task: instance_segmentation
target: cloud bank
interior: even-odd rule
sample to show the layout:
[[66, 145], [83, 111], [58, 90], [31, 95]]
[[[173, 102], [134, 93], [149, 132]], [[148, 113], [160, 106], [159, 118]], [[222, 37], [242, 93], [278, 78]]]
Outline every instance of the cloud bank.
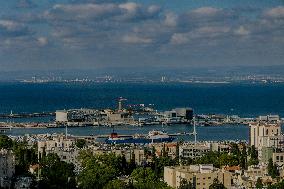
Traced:
[[284, 7], [280, 5], [257, 8], [245, 7], [241, 8], [232, 6], [228, 8], [204, 5], [196, 8], [189, 8], [185, 11], [175, 11], [165, 7], [161, 4], [145, 4], [128, 1], [108, 1], [91, 0], [71, 1], [55, 0], [43, 5], [31, 0], [14, 1], [9, 5], [10, 10], [0, 16], [0, 68], [4, 70], [23, 69], [62, 69], [69, 68], [73, 69], [82, 68], [91, 69], [113, 67], [142, 67], [146, 66], [165, 67], [217, 66], [252, 65], [283, 65], [284, 53]]

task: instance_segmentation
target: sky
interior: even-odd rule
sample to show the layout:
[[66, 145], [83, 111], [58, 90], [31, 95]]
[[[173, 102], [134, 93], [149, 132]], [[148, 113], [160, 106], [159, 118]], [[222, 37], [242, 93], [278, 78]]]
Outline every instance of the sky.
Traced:
[[0, 71], [59, 70], [90, 70], [116, 68], [130, 69], [169, 68], [189, 69], [193, 67], [215, 67], [254, 66], [259, 67], [275, 65], [284, 65], [284, 0], [278, 0], [151, 0], [28, 0], [11, 0], [7, 1], [1, 0], [0, 5]]

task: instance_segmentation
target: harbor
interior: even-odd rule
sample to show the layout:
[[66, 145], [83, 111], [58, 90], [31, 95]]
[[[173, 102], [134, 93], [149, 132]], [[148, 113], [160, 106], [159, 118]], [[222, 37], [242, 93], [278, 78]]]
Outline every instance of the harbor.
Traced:
[[[198, 126], [196, 127], [197, 135], [197, 139], [202, 141], [203, 140], [221, 141], [222, 140], [248, 140], [249, 127], [245, 125], [224, 125], [219, 127], [202, 127]], [[136, 134], [144, 135], [153, 130], [163, 130], [169, 134], [176, 133], [181, 133], [186, 132], [190, 133], [193, 132], [193, 126], [189, 125], [182, 124], [178, 126], [169, 126], [155, 125], [147, 127], [120, 126], [115, 128], [115, 133], [116, 131], [119, 135], [128, 136], [132, 136]], [[83, 137], [96, 139], [100, 140], [95, 136], [109, 137], [113, 129], [109, 127], [68, 127], [68, 136]], [[8, 135], [15, 136], [23, 136], [27, 135], [31, 136], [36, 135], [41, 135], [66, 134], [65, 127], [58, 128], [14, 128], [5, 133]], [[195, 137], [188, 135], [181, 135], [176, 137], [176, 140], [193, 141]], [[106, 138], [100, 138], [103, 140]]]

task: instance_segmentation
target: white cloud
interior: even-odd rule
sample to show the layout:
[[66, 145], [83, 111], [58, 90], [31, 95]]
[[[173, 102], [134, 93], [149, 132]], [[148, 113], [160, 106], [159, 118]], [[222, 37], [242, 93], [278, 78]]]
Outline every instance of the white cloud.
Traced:
[[46, 12], [45, 16], [48, 18], [56, 20], [89, 20], [93, 19], [106, 17], [111, 16], [117, 14], [119, 14], [119, 10], [116, 5], [112, 4], [71, 4], [67, 5], [63, 4], [55, 4], [52, 9]]
[[20, 26], [21, 25], [13, 21], [9, 20], [0, 20], [0, 27], [4, 28], [11, 31], [13, 30], [17, 30]]
[[189, 38], [188, 38], [187, 34], [179, 33], [174, 33], [171, 38], [170, 43], [176, 45], [185, 44], [189, 42]]
[[241, 26], [233, 32], [237, 35], [243, 36], [251, 34], [250, 33], [250, 31], [243, 26]]
[[178, 22], [178, 15], [175, 14], [171, 12], [169, 14], [168, 12], [165, 16], [165, 17], [164, 23], [166, 26], [173, 27], [177, 26]]
[[119, 8], [124, 9], [131, 13], [135, 13], [139, 7], [140, 6], [136, 3], [132, 2], [128, 2], [128, 3], [121, 4], [120, 3]]
[[192, 11], [192, 13], [199, 15], [201, 15], [204, 16], [202, 15], [210, 16], [214, 15], [220, 12], [221, 10], [216, 8], [208, 7], [200, 7], [202, 8], [198, 8]]
[[123, 37], [122, 40], [124, 43], [137, 44], [148, 44], [152, 42], [152, 39], [144, 37], [136, 36], [138, 35], [127, 35]]
[[38, 36], [37, 41], [39, 45], [40, 46], [44, 46], [48, 44], [48, 39], [45, 37], [39, 37]]
[[279, 6], [279, 7], [268, 9], [270, 10], [265, 11], [264, 15], [268, 17], [275, 18], [284, 18], [284, 6]]

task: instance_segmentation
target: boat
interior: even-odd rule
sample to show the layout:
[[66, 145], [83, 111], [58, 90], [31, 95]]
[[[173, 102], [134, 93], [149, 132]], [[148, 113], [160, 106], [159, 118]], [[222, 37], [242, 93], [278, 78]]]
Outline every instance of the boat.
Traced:
[[162, 131], [158, 131], [155, 130], [151, 131], [150, 131], [147, 136], [137, 135], [135, 135], [131, 137], [122, 137], [120, 136], [116, 133], [115, 132], [111, 133], [110, 137], [104, 141], [108, 144], [124, 144], [128, 143], [139, 144], [156, 143], [163, 142], [171, 142], [176, 138], [169, 136], [166, 132]]

